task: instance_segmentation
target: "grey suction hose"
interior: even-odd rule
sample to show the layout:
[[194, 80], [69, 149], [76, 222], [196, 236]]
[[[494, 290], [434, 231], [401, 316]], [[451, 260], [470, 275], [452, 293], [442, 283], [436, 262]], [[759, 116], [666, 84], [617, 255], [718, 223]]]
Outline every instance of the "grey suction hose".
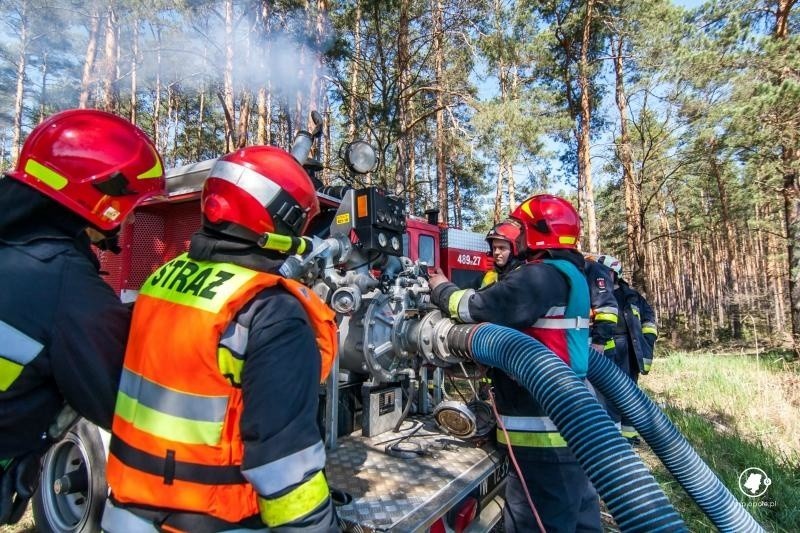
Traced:
[[763, 532], [762, 528], [720, 481], [671, 422], [651, 400], [610, 360], [595, 350], [590, 350], [588, 379], [634, 426], [680, 484], [720, 531], [733, 533], [748, 532]]
[[486, 323], [452, 326], [447, 335], [447, 344], [451, 354], [501, 369], [526, 387], [556, 425], [607, 506], [621, 530], [625, 532], [666, 532], [687, 531], [686, 526], [655, 480], [585, 385], [568, 366], [538, 341], [516, 330]]

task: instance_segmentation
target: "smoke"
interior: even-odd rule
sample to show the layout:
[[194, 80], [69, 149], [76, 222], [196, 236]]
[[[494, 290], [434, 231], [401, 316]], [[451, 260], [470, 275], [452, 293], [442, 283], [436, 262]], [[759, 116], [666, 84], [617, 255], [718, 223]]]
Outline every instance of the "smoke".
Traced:
[[149, 36], [141, 65], [141, 84], [154, 87], [156, 76], [160, 71], [162, 84], [178, 83], [183, 91], [202, 90], [210, 85], [221, 87], [226, 66], [226, 52], [229, 45], [233, 51], [233, 81], [234, 91], [248, 90], [254, 92], [265, 87], [275, 96], [291, 101], [299, 94], [307, 102], [311, 94], [313, 78], [323, 79], [327, 73], [323, 66], [322, 56], [329, 43], [330, 28], [325, 24], [325, 35], [318, 39], [315, 35], [305, 35], [306, 13], [298, 13], [282, 17], [282, 28], [272, 30], [267, 35], [262, 22], [235, 13], [236, 22], [230, 42], [226, 43], [224, 22], [213, 14], [200, 18], [202, 14], [192, 17], [180, 16], [179, 26], [162, 28], [159, 40], [155, 34]]
[[[170, 8], [146, 13], [118, 12], [118, 91], [122, 95], [130, 94], [134, 54], [136, 47], [135, 66], [137, 92], [153, 91], [158, 79], [163, 87], [171, 86], [185, 93], [210, 89], [221, 91], [226, 64], [226, 40], [222, 1], [203, 1], [184, 9]], [[230, 43], [233, 53], [233, 88], [235, 95], [244, 90], [255, 92], [266, 87], [273, 96], [293, 103], [298, 96], [307, 102], [312, 98], [312, 79], [324, 80], [327, 73], [323, 65], [322, 57], [332, 42], [330, 24], [324, 21], [322, 35], [317, 36], [315, 14], [302, 11], [275, 13], [268, 33], [263, 20], [253, 14], [253, 2], [236, 1], [234, 7], [234, 28]], [[28, 20], [38, 21], [37, 13], [48, 12], [49, 28], [32, 28], [38, 33], [49, 32], [67, 39], [67, 45], [56, 52], [66, 59], [62, 64], [64, 75], [60, 76], [53, 70], [48, 76], [68, 81], [59, 84], [59, 105], [68, 100], [77, 105], [80, 79], [88, 40], [88, 16], [92, 6], [71, 0], [40, 2], [32, 0]], [[16, 31], [0, 32], [0, 42], [5, 53], [0, 55], [0, 71], [8, 68], [20, 45]], [[101, 80], [105, 56], [105, 29], [102, 23], [98, 34], [94, 76], [96, 81]], [[41, 77], [32, 62], [28, 75], [30, 90], [34, 91]], [[0, 97], [13, 97], [13, 83], [2, 83]], [[52, 22], [54, 16], [59, 16], [59, 23]], [[101, 2], [100, 14], [107, 8]], [[138, 37], [134, 30], [134, 23], [138, 28]]]

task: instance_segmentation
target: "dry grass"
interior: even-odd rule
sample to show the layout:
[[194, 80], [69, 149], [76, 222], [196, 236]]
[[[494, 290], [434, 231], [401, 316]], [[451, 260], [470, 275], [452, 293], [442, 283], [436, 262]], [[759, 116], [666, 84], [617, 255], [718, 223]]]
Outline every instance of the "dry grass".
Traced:
[[656, 400], [674, 409], [690, 409], [695, 413], [708, 419], [719, 432], [736, 435], [764, 446], [796, 464], [800, 462], [800, 378], [798, 363], [785, 363], [768, 359], [729, 354], [677, 353], [656, 360], [654, 372], [641, 378], [640, 384]]
[[[748, 467], [759, 467], [767, 472], [772, 481], [767, 494], [761, 500], [775, 503], [772, 507], [747, 508], [767, 531], [800, 532], [800, 403], [800, 368], [797, 363], [788, 364], [775, 358], [759, 358], [738, 354], [678, 353], [656, 359], [653, 373], [641, 379], [640, 385], [657, 402], [698, 453], [734, 495], [742, 501], [747, 500], [738, 490], [738, 475]], [[678, 511], [682, 514], [691, 531], [715, 531], [714, 527], [695, 504], [690, 499], [646, 445], [637, 449]]]

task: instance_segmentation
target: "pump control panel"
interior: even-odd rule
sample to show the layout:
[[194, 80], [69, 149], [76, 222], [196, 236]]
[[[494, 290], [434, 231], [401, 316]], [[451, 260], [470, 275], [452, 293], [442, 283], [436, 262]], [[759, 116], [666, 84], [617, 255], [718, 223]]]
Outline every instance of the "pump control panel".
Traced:
[[402, 237], [406, 228], [406, 217], [402, 201], [397, 198], [388, 196], [385, 191], [376, 187], [369, 187], [355, 192], [355, 232], [364, 249], [375, 250], [391, 255], [398, 256], [402, 255]]

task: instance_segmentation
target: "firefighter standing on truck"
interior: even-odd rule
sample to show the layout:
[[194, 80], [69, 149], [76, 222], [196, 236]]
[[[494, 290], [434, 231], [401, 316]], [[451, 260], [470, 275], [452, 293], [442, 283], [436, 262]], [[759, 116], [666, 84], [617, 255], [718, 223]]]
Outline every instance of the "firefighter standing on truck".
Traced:
[[[597, 261], [610, 269], [614, 277], [614, 292], [622, 317], [614, 331], [614, 339], [616, 346], [616, 363], [634, 382], [638, 383], [639, 374], [646, 374], [650, 372], [655, 343], [658, 335], [654, 312], [645, 298], [622, 278], [622, 263], [617, 259], [608, 255], [599, 256]], [[639, 444], [638, 432], [624, 416], [621, 421], [621, 434], [633, 444]]]
[[156, 270], [143, 285], [137, 299], [114, 418], [107, 475], [111, 493], [103, 518], [104, 531], [121, 532], [261, 530], [319, 532], [338, 531], [324, 471], [326, 456], [316, 420], [319, 382], [326, 377], [335, 356], [336, 330], [333, 312], [309, 288], [277, 274], [288, 254], [303, 252], [304, 241], [298, 238], [319, 211], [315, 190], [307, 173], [289, 153], [274, 147], [252, 146], [224, 156], [216, 162], [204, 184], [201, 202], [203, 228], [192, 237], [189, 250]]
[[110, 428], [131, 313], [99, 275], [99, 263], [91, 247], [92, 241], [102, 245], [115, 235], [128, 214], [145, 199], [164, 193], [163, 165], [154, 145], [144, 132], [120, 117], [96, 110], [71, 110], [55, 114], [38, 125], [26, 139], [15, 169], [6, 173], [7, 179], [0, 179], [0, 303], [0, 520], [0, 524], [18, 522], [38, 483], [41, 455], [71, 426], [78, 414], [103, 428]]
[[[491, 285], [479, 290], [460, 290], [437, 270], [430, 279], [433, 302], [460, 322], [491, 322], [520, 330], [543, 343], [584, 379], [587, 371], [589, 342], [589, 292], [583, 272], [583, 258], [576, 248], [581, 222], [573, 206], [564, 199], [549, 195], [536, 195], [526, 200], [511, 214], [514, 246], [512, 252], [525, 262]], [[497, 432], [498, 442], [508, 445], [521, 470], [522, 480], [512, 467], [506, 485], [503, 529], [508, 532], [528, 532], [540, 529], [525, 495], [523, 484], [528, 487], [535, 508], [547, 532], [601, 531], [599, 501], [597, 493], [556, 427], [527, 390], [503, 372], [495, 371], [493, 380], [496, 391], [496, 405], [510, 442], [499, 427]], [[576, 342], [567, 342], [567, 336]]]

